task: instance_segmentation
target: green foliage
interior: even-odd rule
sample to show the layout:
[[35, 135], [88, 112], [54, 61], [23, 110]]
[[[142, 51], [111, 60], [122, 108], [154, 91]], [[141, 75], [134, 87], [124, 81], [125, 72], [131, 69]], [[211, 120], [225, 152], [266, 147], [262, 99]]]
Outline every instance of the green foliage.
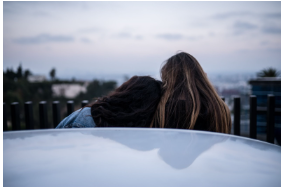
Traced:
[[20, 64], [15, 73], [12, 69], [7, 69], [6, 72], [3, 72], [3, 100], [7, 106], [7, 114], [9, 122], [10, 120], [10, 104], [14, 102], [19, 102], [20, 106], [21, 120], [21, 124], [24, 124], [24, 103], [28, 101], [33, 101], [34, 123], [36, 128], [39, 128], [39, 101], [47, 101], [48, 115], [48, 123], [52, 125], [52, 101], [60, 101], [62, 117], [66, 117], [66, 102], [69, 100], [74, 100], [75, 105], [75, 109], [81, 108], [81, 101], [84, 100], [94, 101], [95, 98], [100, 97], [106, 95], [111, 91], [115, 89], [117, 83], [114, 81], [106, 81], [94, 80], [88, 84], [86, 93], [80, 93], [77, 97], [73, 99], [69, 99], [61, 96], [59, 97], [53, 97], [52, 86], [54, 84], [68, 84], [77, 83], [82, 85], [85, 82], [80, 82], [73, 80], [63, 80], [55, 79], [55, 69], [53, 68], [50, 73], [52, 72], [52, 81], [34, 82], [28, 82], [28, 76], [32, 75], [31, 70], [25, 70], [24, 72]]
[[25, 70], [24, 74], [24, 78], [27, 79], [28, 79], [29, 76], [33, 74], [28, 70]]
[[279, 70], [278, 72], [277, 69], [273, 68], [266, 68], [268, 69], [264, 69], [257, 73], [257, 76], [260, 77], [278, 77], [280, 74]]
[[80, 100], [80, 102], [85, 99], [91, 101], [93, 101], [98, 97], [104, 96], [108, 94], [108, 93], [116, 88], [116, 84], [118, 84], [114, 81], [100, 81], [95, 79], [89, 84], [87, 88], [87, 92], [85, 93], [80, 93], [76, 98], [76, 100]]
[[22, 68], [21, 64], [20, 64], [17, 70], [17, 75], [18, 79], [22, 78]]
[[52, 80], [54, 81], [56, 75], [56, 71], [54, 67], [50, 72], [51, 73], [49, 73]]

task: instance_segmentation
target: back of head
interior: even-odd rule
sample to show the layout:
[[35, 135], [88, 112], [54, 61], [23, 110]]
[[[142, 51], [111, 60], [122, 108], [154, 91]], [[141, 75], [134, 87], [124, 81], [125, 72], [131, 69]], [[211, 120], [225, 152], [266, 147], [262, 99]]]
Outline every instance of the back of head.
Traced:
[[134, 76], [123, 84], [109, 95], [105, 97], [99, 99], [91, 106], [91, 110], [92, 116], [95, 122], [97, 127], [149, 127], [156, 109], [161, 97], [161, 82], [154, 79], [148, 76]]
[[[191, 55], [182, 51], [168, 59], [161, 70], [161, 76], [163, 83], [163, 95], [156, 112], [152, 126], [156, 127], [160, 127], [194, 129], [206, 130], [211, 131], [229, 133], [231, 126], [230, 113], [227, 106], [218, 95], [208, 79], [206, 74], [196, 59]], [[207, 123], [205, 124], [198, 124], [200, 123]]]

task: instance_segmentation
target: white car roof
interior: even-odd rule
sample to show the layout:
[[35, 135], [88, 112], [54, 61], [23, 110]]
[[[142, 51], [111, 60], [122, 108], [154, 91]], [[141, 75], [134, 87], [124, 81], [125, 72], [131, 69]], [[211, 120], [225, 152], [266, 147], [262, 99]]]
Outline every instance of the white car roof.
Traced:
[[142, 187], [151, 186], [171, 187], [178, 186], [214, 186], [218, 187], [245, 186], [281, 186], [281, 147], [261, 141], [225, 134], [191, 130], [136, 128], [82, 128], [80, 129], [59, 129], [3, 132], [3, 174], [4, 186], [47, 187], [72, 187], [126, 186]]

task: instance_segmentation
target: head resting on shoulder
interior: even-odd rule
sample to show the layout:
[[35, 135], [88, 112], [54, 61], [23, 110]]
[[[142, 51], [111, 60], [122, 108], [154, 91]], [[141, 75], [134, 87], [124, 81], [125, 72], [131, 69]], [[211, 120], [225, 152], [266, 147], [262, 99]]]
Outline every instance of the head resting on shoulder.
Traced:
[[[231, 123], [229, 110], [227, 106], [219, 96], [207, 77], [207, 75], [203, 70], [198, 61], [191, 55], [185, 52], [181, 52], [171, 57], [166, 61], [161, 69], [161, 77], [163, 84], [163, 94], [158, 107], [151, 126], [164, 128], [169, 124], [174, 124], [173, 128], [179, 128], [194, 129], [197, 120], [202, 111], [204, 111], [204, 115], [208, 122], [208, 127], [204, 130], [219, 132], [230, 133]], [[182, 121], [169, 121], [173, 115], [182, 112], [178, 107], [179, 103], [184, 103], [185, 111], [185, 119]]]
[[133, 76], [114, 91], [110, 94], [97, 100], [91, 107], [91, 113], [97, 127], [149, 127], [156, 109], [161, 97], [161, 81], [158, 81], [151, 77], [147, 76]]

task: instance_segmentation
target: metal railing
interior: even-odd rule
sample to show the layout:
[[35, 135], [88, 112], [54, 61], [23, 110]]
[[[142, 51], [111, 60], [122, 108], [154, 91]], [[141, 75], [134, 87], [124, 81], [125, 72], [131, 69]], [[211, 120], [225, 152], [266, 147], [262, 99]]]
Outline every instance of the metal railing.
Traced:
[[[275, 108], [275, 95], [267, 95], [267, 107], [257, 107], [257, 98], [254, 94], [249, 97], [249, 102], [250, 106], [249, 111], [249, 137], [255, 139], [257, 138], [257, 114], [266, 114], [267, 122], [266, 129], [266, 141], [270, 143], [274, 143], [274, 129], [275, 127], [274, 116], [281, 116], [281, 108]], [[61, 120], [60, 115], [60, 101], [52, 101], [52, 114], [54, 127], [51, 127], [50, 123], [48, 123], [48, 119], [47, 102], [42, 100], [39, 104], [39, 125], [40, 129], [55, 128], [59, 124]], [[240, 132], [241, 102], [239, 96], [234, 96], [234, 106], [233, 110], [234, 114], [233, 126], [234, 130], [234, 135], [240, 136]], [[11, 118], [12, 130], [21, 130], [20, 121], [20, 110], [18, 101], [11, 104]], [[26, 129], [34, 129], [33, 106], [33, 102], [29, 101], [24, 104], [25, 119]], [[8, 131], [7, 120], [7, 114], [6, 105], [4, 102], [3, 107], [3, 131]], [[70, 115], [74, 110], [74, 101], [67, 101], [67, 115]], [[88, 100], [83, 100], [81, 103], [81, 107], [88, 105]], [[225, 101], [224, 96], [221, 100]]]
[[[257, 107], [257, 97], [254, 95], [250, 95], [249, 100], [250, 107], [249, 110], [249, 137], [255, 139], [257, 138], [257, 115], [260, 114], [266, 114], [266, 121], [267, 119], [266, 126], [266, 141], [270, 143], [274, 143], [274, 142], [275, 116], [281, 116], [281, 108], [275, 108], [275, 96], [271, 94], [270, 93], [267, 97], [267, 107]], [[240, 97], [234, 97], [234, 123], [233, 121], [234, 129], [234, 135], [240, 135]]]
[[[41, 129], [54, 128], [59, 124], [61, 120], [60, 116], [60, 102], [58, 101], [54, 101], [53, 100], [52, 105], [53, 127], [52, 127], [50, 123], [48, 123], [48, 116], [47, 103], [46, 101], [43, 101], [39, 102], [39, 128]], [[20, 106], [18, 102], [15, 102], [11, 103], [11, 118], [12, 130], [21, 130], [20, 121]], [[25, 129], [29, 130], [30, 129], [34, 129], [33, 105], [34, 104], [30, 101], [29, 101], [24, 103], [25, 122], [26, 126]], [[7, 131], [8, 129], [7, 116], [7, 107], [5, 103], [3, 105], [3, 131]], [[74, 113], [74, 102], [72, 101], [67, 101], [67, 115], [70, 115], [73, 111]], [[81, 103], [81, 107], [85, 106], [89, 103], [88, 100], [83, 100]]]

